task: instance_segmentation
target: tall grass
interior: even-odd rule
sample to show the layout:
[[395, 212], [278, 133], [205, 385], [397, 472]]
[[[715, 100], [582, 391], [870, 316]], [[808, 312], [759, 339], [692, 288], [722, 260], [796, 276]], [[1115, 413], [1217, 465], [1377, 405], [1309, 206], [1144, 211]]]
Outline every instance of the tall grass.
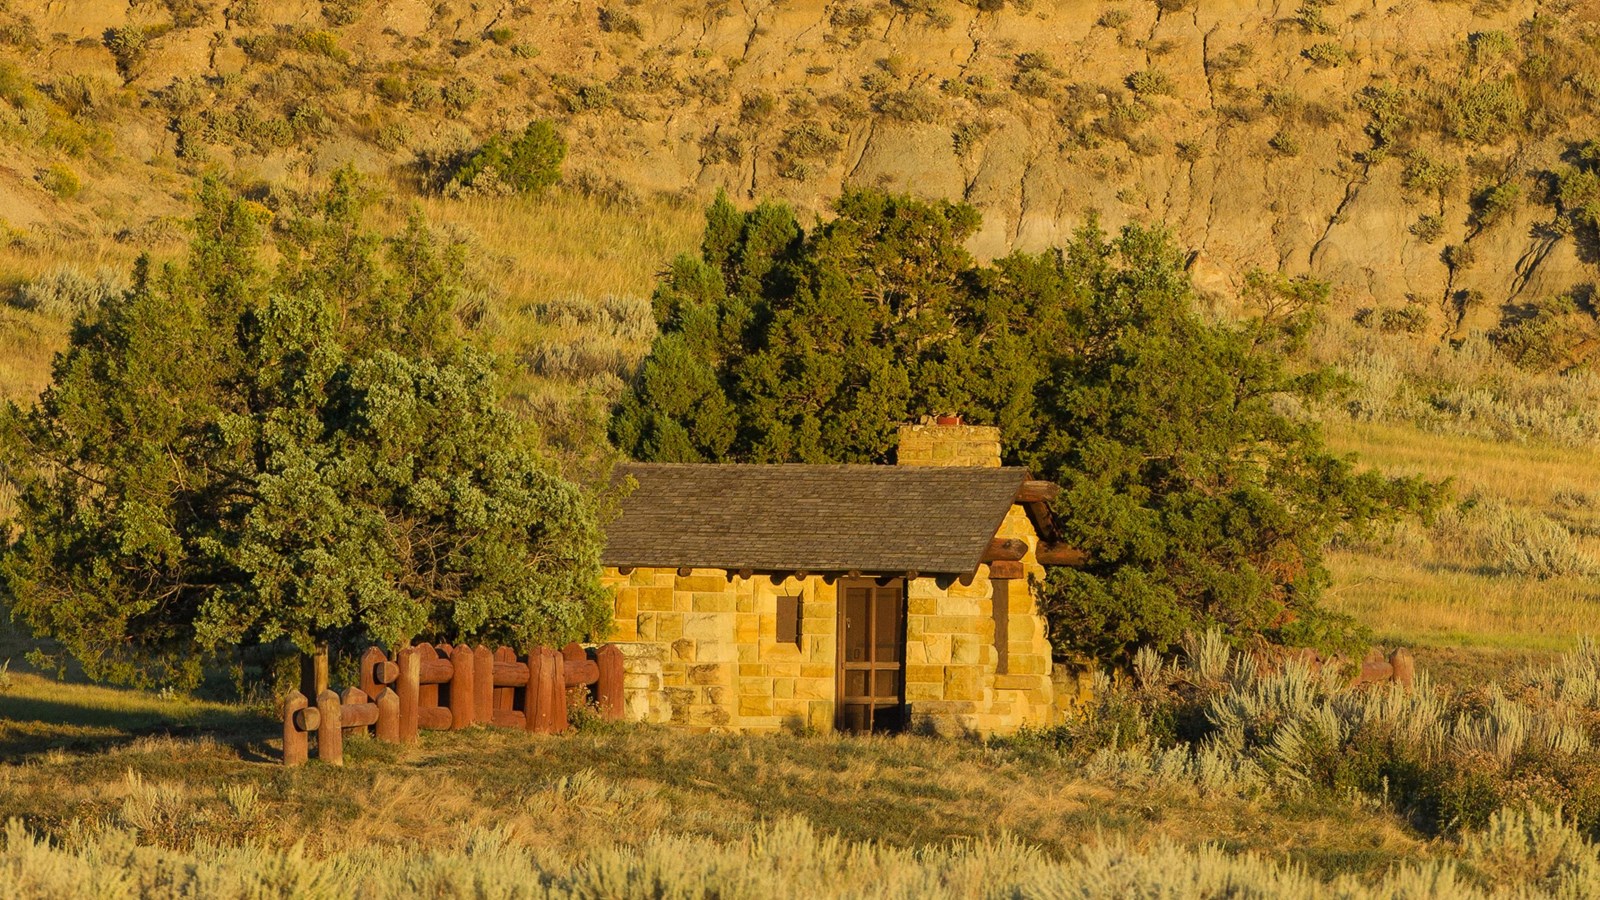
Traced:
[[1348, 876], [1325, 882], [1297, 867], [1207, 844], [1193, 849], [1162, 840], [1146, 844], [1120, 837], [1095, 842], [1057, 861], [1010, 837], [913, 851], [839, 840], [800, 820], [785, 819], [728, 842], [656, 833], [635, 847], [601, 846], [568, 855], [530, 848], [503, 830], [465, 830], [445, 846], [423, 849], [362, 847], [318, 859], [300, 848], [202, 847], [184, 853], [141, 845], [126, 831], [89, 832], [65, 846], [42, 841], [13, 819], [0, 839], [0, 897], [249, 898], [271, 896], [354, 898], [402, 896], [568, 898], [762, 898], [796, 896], [815, 898], [989, 898], [1020, 897], [1349, 898], [1390, 897], [1589, 896], [1600, 890], [1600, 852], [1556, 815], [1504, 811], [1466, 841], [1461, 858], [1491, 889], [1485, 890], [1460, 873], [1454, 858], [1397, 866], [1369, 885]]
[[1529, 667], [1500, 683], [1445, 689], [1421, 675], [1412, 691], [1396, 685], [1346, 688], [1347, 673], [1335, 664], [1314, 664], [1295, 656], [1277, 662], [1259, 654], [1217, 653], [1220, 636], [1189, 645], [1185, 658], [1157, 668], [1147, 662], [1136, 668], [1137, 682], [1105, 683], [1085, 720], [1022, 741], [1044, 739], [1089, 756], [1089, 776], [1122, 788], [1184, 790], [1208, 797], [1227, 792], [1245, 798], [1313, 796], [1330, 803], [1341, 797], [1394, 806], [1425, 828], [1444, 831], [1479, 825], [1502, 806], [1532, 804], [1556, 813], [1564, 804], [1582, 828], [1600, 834], [1600, 753], [1594, 748], [1600, 731], [1600, 644], [1586, 639], [1552, 665]]

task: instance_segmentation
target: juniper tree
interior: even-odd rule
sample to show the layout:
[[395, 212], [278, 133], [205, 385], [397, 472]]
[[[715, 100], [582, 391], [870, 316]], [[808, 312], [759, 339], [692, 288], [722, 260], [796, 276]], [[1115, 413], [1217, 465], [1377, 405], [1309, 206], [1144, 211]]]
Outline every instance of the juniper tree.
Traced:
[[[564, 479], [536, 451], [528, 427], [498, 406], [494, 359], [462, 335], [453, 310], [463, 273], [459, 250], [437, 244], [419, 218], [386, 239], [362, 227], [364, 199], [356, 175], [344, 170], [317, 202], [285, 211], [273, 229], [266, 210], [208, 179], [200, 188], [193, 243], [185, 265], [138, 262], [131, 289], [78, 320], [37, 408], [8, 410], [9, 461], [20, 490], [16, 531], [0, 557], [0, 576], [14, 617], [79, 658], [91, 675], [122, 680], [193, 682], [203, 651], [286, 638], [305, 651], [323, 642], [488, 637], [520, 645], [563, 642], [599, 632], [608, 620], [598, 577], [599, 537], [592, 495]], [[260, 259], [269, 238], [280, 256], [270, 271]]]
[[1066, 537], [1090, 553], [1088, 568], [1053, 572], [1043, 590], [1057, 647], [1113, 657], [1141, 644], [1172, 645], [1184, 631], [1220, 624], [1236, 635], [1328, 644], [1350, 639], [1353, 623], [1326, 613], [1316, 602], [1327, 579], [1321, 551], [1333, 534], [1430, 506], [1437, 489], [1419, 481], [1364, 474], [1326, 449], [1315, 426], [1282, 411], [1281, 400], [1314, 397], [1330, 385], [1323, 372], [1297, 371], [1289, 364], [1326, 291], [1312, 281], [1257, 277], [1248, 291], [1261, 313], [1237, 322], [1213, 322], [1199, 317], [1181, 256], [1163, 231], [1133, 225], [1109, 237], [1091, 221], [1066, 248], [977, 264], [961, 247], [980, 222], [970, 207], [854, 190], [839, 199], [835, 217], [804, 233], [786, 207], [768, 205], [740, 214], [720, 196], [710, 209], [702, 252], [675, 260], [654, 293], [661, 334], [613, 416], [612, 433], [622, 451], [653, 460], [889, 462], [896, 424], [922, 413], [953, 412], [1000, 427], [1008, 459], [1064, 486], [1055, 511]]

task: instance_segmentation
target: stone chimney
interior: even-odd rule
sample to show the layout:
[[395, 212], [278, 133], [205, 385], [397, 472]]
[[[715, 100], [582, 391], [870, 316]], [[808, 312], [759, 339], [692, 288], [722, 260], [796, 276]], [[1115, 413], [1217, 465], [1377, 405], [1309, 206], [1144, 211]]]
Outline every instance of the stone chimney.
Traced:
[[897, 464], [902, 466], [1001, 467], [1000, 431], [997, 427], [962, 424], [959, 417], [938, 417], [924, 417], [919, 424], [907, 424], [899, 426]]

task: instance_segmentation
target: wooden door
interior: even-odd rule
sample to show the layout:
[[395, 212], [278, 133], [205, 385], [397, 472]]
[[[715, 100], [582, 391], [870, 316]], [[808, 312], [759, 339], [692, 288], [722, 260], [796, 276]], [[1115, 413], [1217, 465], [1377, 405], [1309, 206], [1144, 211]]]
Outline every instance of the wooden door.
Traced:
[[839, 630], [837, 704], [836, 728], [853, 732], [894, 731], [905, 727], [904, 682], [906, 597], [904, 580], [897, 579], [884, 586], [873, 580], [853, 579], [839, 581]]

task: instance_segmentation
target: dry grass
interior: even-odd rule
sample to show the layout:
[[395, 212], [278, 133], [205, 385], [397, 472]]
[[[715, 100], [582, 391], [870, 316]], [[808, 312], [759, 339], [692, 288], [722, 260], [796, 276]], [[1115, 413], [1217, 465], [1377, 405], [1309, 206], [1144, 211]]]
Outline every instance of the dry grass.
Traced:
[[[1390, 535], [1386, 543], [1336, 551], [1329, 557], [1335, 581], [1329, 597], [1334, 607], [1356, 615], [1387, 642], [1440, 647], [1475, 647], [1539, 651], [1568, 648], [1600, 618], [1600, 584], [1591, 574], [1541, 578], [1498, 573], [1495, 564], [1447, 523], [1431, 531], [1411, 527]], [[1343, 423], [1329, 427], [1330, 443], [1341, 451], [1358, 453], [1363, 462], [1392, 473], [1452, 479], [1459, 497], [1486, 503], [1494, 501], [1523, 515], [1543, 517], [1571, 534], [1571, 545], [1591, 559], [1600, 560], [1600, 448], [1498, 442], [1480, 438], [1434, 434], [1399, 425]]]
[[[1357, 807], [1336, 809], [1107, 789], [1057, 757], [929, 738], [692, 735], [643, 726], [617, 727], [551, 739], [496, 729], [424, 734], [417, 747], [399, 749], [360, 739], [347, 745], [344, 771], [316, 764], [293, 771], [274, 764], [269, 720], [206, 723], [196, 738], [130, 734], [90, 746], [6, 754], [0, 769], [0, 819], [19, 817], [37, 832], [65, 839], [84, 823], [101, 822], [134, 831], [140, 842], [185, 849], [204, 842], [232, 846], [246, 840], [280, 848], [301, 841], [312, 856], [365, 847], [421, 848], [448, 845], [465, 828], [501, 828], [527, 847], [570, 853], [599, 846], [644, 842], [652, 832], [735, 843], [775, 819], [798, 817], [824, 833], [892, 848], [926, 849], [1012, 837], [1058, 860], [1105, 834], [1130, 834], [1141, 844], [1164, 839], [1188, 845], [1210, 842], [1304, 863], [1323, 875], [1373, 872], [1424, 853], [1424, 845], [1396, 816]], [[102, 697], [72, 694], [88, 716]], [[19, 708], [0, 696], [0, 710], [17, 717]], [[20, 689], [29, 693], [42, 685], [25, 677]]]

